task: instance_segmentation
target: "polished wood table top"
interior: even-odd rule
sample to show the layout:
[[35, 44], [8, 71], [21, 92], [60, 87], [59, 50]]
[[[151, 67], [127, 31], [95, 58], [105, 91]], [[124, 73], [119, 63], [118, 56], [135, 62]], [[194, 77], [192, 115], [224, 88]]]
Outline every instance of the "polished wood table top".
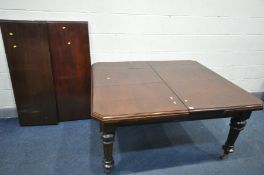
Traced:
[[223, 147], [224, 153], [221, 158], [225, 157], [230, 153], [234, 152], [234, 144], [239, 134], [244, 128], [246, 124], [246, 120], [250, 118], [251, 111], [263, 109], [263, 102], [259, 99], [250, 94], [214, 72], [195, 61], [157, 61], [155, 62], [126, 62], [104, 63], [95, 63], [92, 67], [92, 117], [100, 121], [100, 133], [104, 151], [103, 165], [106, 173], [110, 172], [114, 165], [114, 160], [112, 154], [113, 143], [115, 135], [115, 131], [117, 127], [129, 124], [137, 124], [157, 122], [163, 122], [173, 120], [181, 121], [231, 117], [229, 134]]
[[155, 118], [163, 119], [168, 118], [182, 118], [195, 117], [202, 112], [204, 117], [211, 117], [212, 111], [222, 114], [232, 111], [243, 110], [253, 110], [262, 109], [263, 105], [262, 101], [222, 77], [199, 63], [195, 61], [185, 60], [187, 61], [164, 61], [142, 62], [107, 62], [93, 64], [92, 69], [93, 78], [92, 87], [92, 116], [100, 121], [109, 122], [116, 122], [142, 120], [147, 120]]

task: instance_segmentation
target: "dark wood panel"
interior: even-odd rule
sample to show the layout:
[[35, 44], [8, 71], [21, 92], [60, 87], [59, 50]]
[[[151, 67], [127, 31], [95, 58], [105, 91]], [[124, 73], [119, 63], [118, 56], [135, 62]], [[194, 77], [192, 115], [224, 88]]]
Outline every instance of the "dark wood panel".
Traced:
[[127, 120], [131, 121], [146, 120], [144, 119], [154, 120], [158, 118], [177, 118], [178, 115], [187, 116], [188, 111], [181, 101], [175, 96], [174, 92], [169, 89], [152, 69], [149, 65], [144, 62], [131, 62], [129, 63], [96, 63], [92, 65], [93, 81], [93, 108], [93, 116], [98, 119], [107, 122], [117, 121], [116, 122]]
[[20, 123], [23, 125], [56, 124], [58, 120], [57, 116], [56, 104], [53, 86], [48, 40], [47, 25], [42, 22], [27, 22], [6, 21], [1, 23], [1, 28], [3, 36], [6, 54], [13, 87]]
[[58, 110], [61, 121], [69, 120], [84, 119], [90, 117], [91, 91], [90, 87], [91, 85], [91, 68], [89, 48], [88, 31], [88, 24], [85, 22], [49, 22], [48, 25], [49, 33], [50, 49], [52, 58], [53, 72], [55, 83]]

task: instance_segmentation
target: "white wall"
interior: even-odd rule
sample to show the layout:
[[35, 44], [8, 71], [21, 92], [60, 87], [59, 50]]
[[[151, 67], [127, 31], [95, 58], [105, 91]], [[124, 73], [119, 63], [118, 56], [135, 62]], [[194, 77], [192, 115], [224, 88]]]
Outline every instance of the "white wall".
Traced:
[[[82, 20], [89, 21], [91, 52], [92, 62], [107, 61], [150, 60], [164, 60], [193, 59], [197, 60], [243, 88], [251, 92], [257, 92], [264, 91], [264, 0], [205, 0], [201, 1], [193, 0], [51, 0], [40, 1], [32, 0], [0, 0], [0, 19], [28, 20]], [[13, 106], [15, 105], [7, 67], [6, 60], [2, 43], [0, 45], [0, 107]]]

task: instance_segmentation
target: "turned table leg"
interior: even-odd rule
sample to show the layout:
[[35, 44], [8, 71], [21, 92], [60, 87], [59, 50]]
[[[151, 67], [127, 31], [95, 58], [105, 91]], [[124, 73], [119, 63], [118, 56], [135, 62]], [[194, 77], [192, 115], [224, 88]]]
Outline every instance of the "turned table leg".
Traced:
[[226, 158], [229, 153], [233, 153], [234, 151], [234, 146], [235, 142], [237, 139], [240, 132], [241, 131], [243, 130], [246, 124], [246, 120], [250, 117], [251, 112], [243, 112], [238, 115], [231, 118], [230, 124], [230, 128], [229, 132], [228, 137], [224, 145], [223, 146], [224, 154], [221, 156], [219, 157], [222, 159]]
[[113, 149], [113, 144], [115, 135], [115, 131], [113, 127], [109, 127], [103, 124], [101, 124], [101, 140], [103, 144], [104, 156], [103, 162], [104, 172], [106, 173], [110, 173], [112, 168], [113, 168], [114, 164], [114, 160], [112, 155]]

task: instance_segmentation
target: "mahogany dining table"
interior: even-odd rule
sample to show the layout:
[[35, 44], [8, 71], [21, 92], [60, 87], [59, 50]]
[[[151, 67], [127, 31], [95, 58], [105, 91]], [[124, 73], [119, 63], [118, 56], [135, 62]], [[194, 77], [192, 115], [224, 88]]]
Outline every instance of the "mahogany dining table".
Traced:
[[261, 100], [242, 89], [196, 61], [188, 60], [181, 60], [177, 61], [143, 61], [121, 62], [100, 62], [92, 65], [92, 101], [91, 116], [100, 122], [100, 133], [104, 151], [103, 166], [106, 173], [110, 172], [114, 165], [114, 160], [112, 154], [114, 137], [116, 128], [121, 126], [152, 123], [157, 122], [199, 120], [207, 119], [224, 118], [230, 117], [230, 130], [226, 141], [223, 146], [224, 154], [220, 157], [223, 158], [234, 151], [234, 144], [241, 130], [245, 127], [247, 118], [248, 120], [252, 111], [263, 109], [263, 103]]

